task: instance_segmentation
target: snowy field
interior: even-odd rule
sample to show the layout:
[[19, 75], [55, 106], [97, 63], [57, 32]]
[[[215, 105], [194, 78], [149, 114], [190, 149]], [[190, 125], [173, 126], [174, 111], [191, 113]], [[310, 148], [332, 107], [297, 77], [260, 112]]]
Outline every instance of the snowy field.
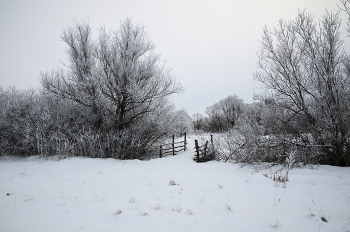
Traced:
[[271, 170], [257, 170], [253, 167], [241, 167], [236, 164], [214, 162], [202, 163], [195, 163], [192, 159], [194, 155], [192, 136], [189, 140], [189, 150], [178, 155], [147, 161], [132, 160], [124, 161], [109, 159], [69, 158], [57, 161], [44, 161], [36, 157], [19, 160], [0, 159], [0, 231], [23, 231], [27, 232], [54, 231], [160, 231], [164, 232], [171, 231], [257, 231], [261, 232], [270, 231], [350, 231], [350, 168], [320, 166], [316, 169], [296, 168], [290, 171], [286, 188], [276, 186], [273, 180], [263, 176]]

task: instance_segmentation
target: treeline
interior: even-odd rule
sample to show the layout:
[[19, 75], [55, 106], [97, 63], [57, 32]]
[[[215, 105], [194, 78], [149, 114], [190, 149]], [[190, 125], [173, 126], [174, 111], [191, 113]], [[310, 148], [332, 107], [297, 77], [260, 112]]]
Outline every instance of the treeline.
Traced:
[[[282, 163], [288, 158], [307, 164], [312, 163], [327, 164], [341, 166], [350, 166], [350, 58], [340, 37], [341, 22], [339, 16], [340, 12], [334, 14], [327, 12], [322, 19], [316, 21], [310, 14], [303, 11], [297, 14], [295, 21], [280, 21], [278, 26], [272, 30], [265, 28], [261, 40], [261, 46], [258, 52], [258, 63], [259, 71], [253, 75], [262, 85], [265, 94], [257, 94], [255, 98], [261, 102], [250, 104], [245, 104], [236, 96], [230, 96], [207, 108], [206, 112], [207, 118], [197, 114], [193, 116], [194, 128], [214, 132], [224, 132], [223, 139], [216, 144], [216, 151], [218, 158], [226, 160], [230, 158], [238, 162], [247, 162], [264, 161]], [[348, 1], [342, 1], [350, 16], [350, 9], [347, 5]], [[350, 18], [347, 29], [350, 35]]]
[[103, 27], [99, 31], [98, 39], [94, 39], [89, 25], [86, 21], [78, 22], [64, 30], [61, 38], [67, 45], [66, 53], [70, 63], [64, 65], [64, 69], [42, 72], [41, 77], [42, 88], [38, 90], [17, 90], [16, 88], [0, 89], [0, 155], [39, 155], [48, 156], [53, 155], [101, 157], [111, 157], [121, 159], [143, 159], [152, 154], [158, 154], [158, 151], [154, 151], [163, 140], [186, 131], [182, 119], [187, 113], [183, 111], [175, 111], [173, 106], [169, 100], [170, 96], [183, 91], [181, 86], [175, 79], [171, 71], [165, 67], [158, 54], [154, 52], [155, 47], [142, 25], [134, 24], [129, 18], [122, 22], [118, 30], [107, 32]]
[[244, 103], [242, 99], [235, 95], [231, 95], [224, 99], [223, 99], [209, 107], [207, 107], [205, 112], [207, 116], [197, 113], [192, 116], [194, 130], [202, 130], [208, 132], [220, 133], [221, 132], [226, 131], [236, 126], [241, 120], [249, 118], [260, 124], [263, 111], [262, 110], [263, 104], [256, 102], [257, 103], [248, 104]]

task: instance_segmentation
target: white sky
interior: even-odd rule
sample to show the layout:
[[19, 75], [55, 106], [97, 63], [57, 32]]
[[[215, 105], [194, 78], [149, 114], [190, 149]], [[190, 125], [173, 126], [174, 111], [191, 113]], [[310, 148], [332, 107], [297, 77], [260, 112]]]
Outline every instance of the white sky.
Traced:
[[[194, 1], [170, 0], [142, 0], [86, 1], [69, 0], [49, 1], [45, 0], [39, 1], [0, 0], [0, 86], [6, 87], [15, 85], [22, 89], [39, 86], [40, 71], [60, 68], [60, 60], [66, 62], [64, 50], [66, 45], [59, 39], [63, 28], [73, 24], [74, 19], [80, 20], [88, 18], [96, 38], [99, 27], [104, 26], [108, 29], [118, 29], [120, 21], [130, 16], [135, 23], [144, 24], [149, 34], [156, 46], [156, 50], [173, 70], [177, 78], [187, 91], [183, 94], [173, 99], [178, 109], [186, 109], [191, 116], [197, 112], [203, 114], [207, 107], [230, 95], [236, 94], [247, 103], [253, 102], [254, 88], [258, 87], [258, 83], [254, 82], [252, 73], [257, 70], [256, 66], [257, 60], [256, 54], [264, 24], [271, 28], [277, 25], [279, 19], [291, 20], [296, 17], [298, 9], [306, 9], [317, 18], [322, 17], [326, 9], [335, 12], [340, 1], [336, 0], [253, 0], [247, 1], [239, 0], [198, 0]], [[343, 22], [342, 35], [345, 36], [345, 22], [347, 18], [345, 14], [341, 12], [341, 17]], [[346, 38], [345, 42], [348, 47], [350, 39]]]

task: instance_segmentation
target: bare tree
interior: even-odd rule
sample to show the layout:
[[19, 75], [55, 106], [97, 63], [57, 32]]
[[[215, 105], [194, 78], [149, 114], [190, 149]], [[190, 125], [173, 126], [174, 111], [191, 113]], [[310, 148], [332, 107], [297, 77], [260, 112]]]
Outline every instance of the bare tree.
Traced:
[[152, 112], [166, 104], [166, 98], [173, 94], [181, 92], [182, 88], [175, 80], [170, 70], [165, 68], [164, 64], [161, 63], [159, 55], [154, 52], [154, 46], [152, 42], [148, 37], [143, 25], [134, 25], [129, 18], [122, 22], [119, 32], [108, 33], [102, 28], [96, 52], [97, 56], [98, 64], [96, 75], [99, 82], [100, 88], [102, 94], [109, 104], [108, 113], [116, 119], [115, 125], [118, 129], [122, 129], [129, 124], [137, 120], [145, 115]]
[[350, 0], [340, 0], [340, 2], [341, 2], [343, 6], [341, 7], [338, 6], [340, 10], [341, 10], [347, 13], [348, 15], [347, 27], [346, 29], [348, 33], [349, 38], [350, 36]]
[[79, 22], [81, 23], [75, 22], [75, 26], [70, 27], [63, 31], [61, 38], [68, 46], [66, 52], [68, 58], [69, 64], [65, 66], [67, 70], [60, 70], [41, 73], [43, 87], [46, 92], [54, 94], [63, 98], [69, 99], [83, 106], [88, 110], [86, 114], [82, 114], [85, 118], [85, 120], [89, 121], [94, 128], [99, 129], [103, 123], [103, 108], [105, 105], [102, 98], [98, 83], [94, 74], [97, 64], [94, 52], [94, 45], [91, 28], [86, 21]]
[[233, 95], [223, 99], [211, 106], [206, 109], [206, 114], [210, 115], [209, 116], [209, 127], [211, 127], [211, 130], [216, 131], [220, 131], [227, 130], [232, 127], [235, 126], [236, 122], [238, 119], [242, 114], [244, 110], [244, 105], [243, 100], [239, 98], [235, 95]]
[[258, 54], [259, 59], [258, 66], [261, 70], [254, 75], [256, 80], [260, 81], [265, 89], [271, 93], [277, 106], [284, 109], [287, 117], [283, 120], [288, 126], [294, 136], [301, 138], [307, 133], [311, 133], [316, 141], [318, 147], [323, 145], [321, 162], [337, 165], [350, 166], [349, 121], [349, 95], [350, 76], [348, 70], [349, 58], [344, 50], [339, 31], [340, 23], [339, 14], [327, 13], [317, 24], [312, 16], [305, 12], [299, 12], [296, 20], [290, 22], [280, 21], [278, 27], [271, 31], [265, 28], [263, 33], [260, 50]]
[[220, 104], [216, 103], [214, 105], [207, 107], [205, 113], [209, 116], [208, 119], [208, 129], [215, 132], [218, 131], [223, 131], [224, 129], [224, 121], [221, 112]]
[[259, 124], [261, 124], [261, 120], [262, 114], [265, 108], [263, 103], [261, 102], [253, 102], [253, 103], [245, 105], [245, 109], [244, 109], [242, 117], [249, 118], [250, 118], [254, 121]]
[[195, 130], [201, 130], [203, 128], [204, 124], [204, 116], [198, 113], [194, 114], [192, 117], [193, 125]]
[[120, 30], [107, 32], [101, 27], [98, 41], [93, 41], [91, 34], [91, 29], [88, 23], [84, 21], [80, 23], [76, 22], [74, 27], [69, 28], [63, 32], [62, 39], [68, 46], [67, 53], [70, 64], [66, 66], [68, 71], [42, 72], [42, 83], [46, 91], [74, 101], [90, 109], [93, 115], [95, 128], [99, 129], [103, 124], [103, 118], [108, 121], [112, 120], [113, 129], [120, 130], [162, 107], [167, 102], [167, 98], [172, 94], [182, 92], [182, 87], [176, 81], [171, 72], [161, 61], [159, 55], [154, 52], [154, 46], [142, 25], [134, 24], [129, 18], [121, 22]]
[[223, 117], [225, 120], [226, 124], [226, 128], [234, 127], [238, 119], [242, 114], [244, 110], [244, 105], [243, 100], [239, 98], [235, 95], [231, 95], [226, 98], [219, 101], [219, 103]]
[[74, 136], [73, 140], [86, 141], [81, 143], [85, 150], [90, 150], [83, 144], [92, 144], [93, 149], [97, 150], [97, 156], [104, 157], [112, 157], [124, 159], [142, 158], [146, 151], [173, 130], [170, 119], [172, 114], [173, 108], [170, 103], [170, 96], [183, 91], [181, 85], [177, 82], [170, 69], [166, 68], [165, 64], [154, 50], [155, 48], [143, 25], [133, 24], [129, 17], [121, 23], [119, 30], [107, 32], [104, 28], [100, 28], [98, 39], [93, 40], [90, 25], [85, 21], [77, 22], [71, 27], [63, 31], [62, 39], [68, 46], [66, 51], [69, 62], [62, 71], [42, 72], [42, 84], [46, 93], [75, 102], [81, 109], [81, 115], [89, 124], [85, 125], [88, 129], [81, 130], [78, 135]]
[[180, 136], [185, 133], [192, 132], [193, 128], [192, 120], [190, 116], [188, 114], [186, 110], [178, 110], [180, 111], [176, 111], [173, 113], [174, 117], [173, 122], [175, 130], [175, 132], [179, 134]]

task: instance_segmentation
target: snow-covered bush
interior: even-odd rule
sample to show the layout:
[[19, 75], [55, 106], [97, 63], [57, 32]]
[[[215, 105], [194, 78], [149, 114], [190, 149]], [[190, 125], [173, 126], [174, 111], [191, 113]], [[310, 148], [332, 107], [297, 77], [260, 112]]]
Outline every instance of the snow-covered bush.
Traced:
[[215, 136], [214, 143], [214, 147], [215, 151], [216, 159], [221, 160], [226, 162], [229, 160], [236, 162], [252, 162], [256, 161], [260, 159], [258, 151], [260, 140], [263, 130], [255, 121], [250, 121], [246, 119], [241, 118], [237, 120], [236, 126], [231, 129]]
[[257, 162], [266, 162], [282, 164], [288, 163], [290, 158], [289, 155], [291, 152], [295, 152], [293, 158], [293, 163], [313, 164], [317, 164], [321, 162], [322, 156], [319, 147], [311, 145], [309, 146], [296, 146], [293, 137], [289, 135], [259, 135], [250, 130], [244, 132], [237, 128], [225, 132], [214, 135], [214, 143], [216, 159], [226, 162], [230, 160], [234, 162], [250, 163]]

